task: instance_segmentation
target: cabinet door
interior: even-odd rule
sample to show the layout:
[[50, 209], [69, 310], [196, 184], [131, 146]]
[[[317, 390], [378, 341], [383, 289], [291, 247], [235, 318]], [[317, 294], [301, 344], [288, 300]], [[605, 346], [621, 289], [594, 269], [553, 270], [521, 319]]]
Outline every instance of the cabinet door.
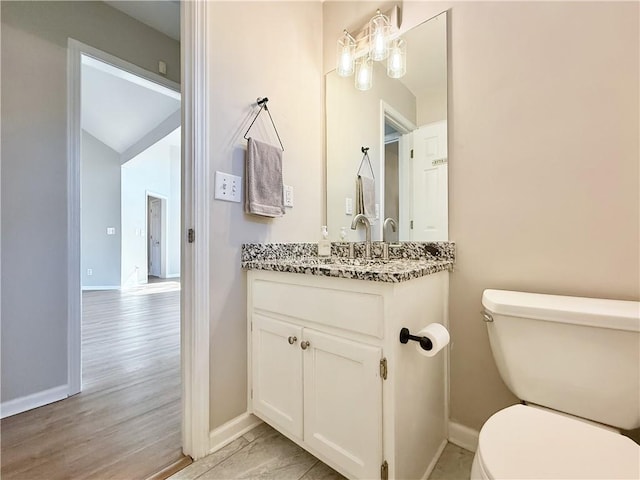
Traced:
[[269, 318], [253, 313], [252, 350], [253, 411], [260, 417], [298, 438], [302, 438], [303, 391], [302, 386], [302, 350], [300, 346], [302, 335], [302, 328], [294, 325]]
[[310, 446], [344, 468], [351, 478], [379, 478], [382, 459], [382, 381], [380, 374], [381, 349], [317, 332], [313, 330], [304, 329], [304, 341], [310, 343], [304, 353], [304, 441]]

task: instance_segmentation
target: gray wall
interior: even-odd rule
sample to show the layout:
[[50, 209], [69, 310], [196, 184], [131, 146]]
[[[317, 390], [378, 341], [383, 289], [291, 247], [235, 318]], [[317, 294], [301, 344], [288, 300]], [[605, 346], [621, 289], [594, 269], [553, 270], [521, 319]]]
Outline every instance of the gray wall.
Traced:
[[[499, 377], [489, 345], [485, 326], [479, 314], [483, 288], [496, 288], [558, 294], [634, 300], [640, 299], [639, 102], [639, 3], [579, 2], [403, 2], [402, 28], [410, 28], [450, 7], [449, 104], [449, 180], [450, 238], [457, 242], [458, 262], [450, 278], [451, 374], [451, 418], [476, 430], [494, 412], [516, 400]], [[335, 68], [335, 42], [343, 28], [362, 24], [380, 4], [373, 2], [324, 2], [324, 72]]]
[[[115, 151], [88, 133], [83, 130], [81, 149], [81, 194], [82, 198], [81, 221], [81, 275], [83, 288], [95, 286], [120, 287], [121, 223], [121, 172], [120, 155]], [[107, 235], [106, 231], [107, 227], [115, 227], [115, 235]], [[93, 275], [87, 276], [88, 268], [93, 269]]]
[[66, 98], [67, 38], [71, 37], [152, 71], [156, 71], [158, 59], [166, 60], [170, 80], [179, 81], [180, 68], [179, 43], [100, 2], [2, 2], [1, 11], [1, 106], [1, 149], [2, 165], [1, 180], [2, 286], [1, 325], [2, 366], [1, 401], [8, 401], [67, 383], [67, 209]]

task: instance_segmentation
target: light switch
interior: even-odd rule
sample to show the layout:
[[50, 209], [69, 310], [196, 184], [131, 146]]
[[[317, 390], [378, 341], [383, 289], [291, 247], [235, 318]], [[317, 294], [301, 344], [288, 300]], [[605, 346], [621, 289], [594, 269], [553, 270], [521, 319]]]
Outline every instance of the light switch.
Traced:
[[216, 171], [215, 178], [215, 186], [214, 197], [217, 199], [233, 202], [241, 203], [241, 183], [242, 177], [233, 175], [218, 171]]
[[115, 235], [115, 227], [107, 227], [106, 232], [107, 230], [107, 235]]

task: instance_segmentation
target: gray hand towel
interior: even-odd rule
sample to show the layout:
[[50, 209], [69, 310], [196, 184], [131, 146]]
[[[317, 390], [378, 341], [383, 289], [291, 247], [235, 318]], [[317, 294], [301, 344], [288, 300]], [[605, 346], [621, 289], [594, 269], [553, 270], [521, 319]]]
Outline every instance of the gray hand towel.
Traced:
[[279, 217], [285, 214], [284, 203], [282, 172], [282, 151], [278, 148], [249, 137], [246, 158], [245, 187], [245, 213], [270, 217]]

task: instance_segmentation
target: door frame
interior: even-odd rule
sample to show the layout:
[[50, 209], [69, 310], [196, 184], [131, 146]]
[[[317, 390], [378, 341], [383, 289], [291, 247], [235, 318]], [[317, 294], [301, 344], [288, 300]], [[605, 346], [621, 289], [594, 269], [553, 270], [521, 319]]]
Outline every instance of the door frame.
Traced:
[[[160, 241], [160, 269], [158, 277], [161, 278], [166, 278], [166, 274], [168, 259], [167, 239], [168, 235], [167, 210], [167, 205], [168, 199], [167, 197], [148, 190], [145, 190], [145, 196], [146, 200], [145, 221], [147, 232], [146, 238], [147, 250], [147, 267], [149, 264], [151, 253], [149, 243], [149, 238], [151, 234], [151, 230], [150, 226], [151, 218], [149, 217], [150, 199], [154, 199], [160, 201], [160, 215], [159, 219]], [[151, 270], [148, 268], [147, 277], [151, 274]]]
[[[208, 8], [206, 0], [181, 1], [182, 127], [182, 227], [181, 258], [182, 272], [181, 311], [182, 401], [183, 408], [182, 423], [183, 452], [195, 459], [206, 456], [210, 451], [210, 246], [209, 238], [210, 200], [213, 194], [210, 184], [208, 114], [208, 45], [207, 22]], [[191, 228], [194, 233], [194, 240], [189, 242], [188, 233]]]
[[[209, 223], [208, 136], [205, 128], [207, 117], [206, 22], [207, 16], [206, 1], [181, 2], [181, 85], [73, 39], [68, 39], [67, 68], [67, 262], [68, 346], [67, 359], [69, 396], [81, 391], [81, 317], [80, 216], [81, 182], [80, 170], [81, 140], [81, 54], [89, 55], [182, 93], [182, 190], [182, 217], [181, 264], [182, 268], [181, 313], [182, 430], [182, 452], [196, 459], [209, 454], [209, 262], [208, 227]], [[198, 242], [187, 243], [188, 228], [202, 233]]]
[[[408, 175], [410, 164], [410, 152], [413, 146], [408, 144], [407, 139], [407, 135], [411, 133], [416, 129], [416, 125], [386, 102], [382, 100], [380, 102], [380, 172], [379, 172], [381, 195], [380, 196], [380, 210], [382, 217], [384, 217], [384, 172], [385, 160], [384, 156], [386, 139], [385, 134], [385, 123], [391, 124], [400, 134], [398, 141], [399, 145], [398, 152], [398, 162], [400, 190], [402, 194], [400, 198], [400, 206], [398, 222], [399, 226], [398, 233], [400, 239], [406, 238], [407, 233], [410, 233], [409, 224], [411, 212], [403, 211], [402, 205], [406, 205], [407, 197], [410, 196], [411, 188], [410, 175]], [[381, 234], [380, 238], [382, 238], [382, 222], [385, 218], [381, 218]]]
[[175, 91], [180, 91], [180, 85], [119, 58], [73, 39], [69, 37], [67, 60], [67, 154], [68, 158], [67, 181], [67, 209], [68, 221], [67, 225], [68, 245], [68, 327], [68, 377], [69, 395], [74, 395], [81, 392], [81, 233], [81, 218], [80, 214], [81, 200], [81, 79], [82, 55], [89, 56], [118, 68], [162, 85]]

